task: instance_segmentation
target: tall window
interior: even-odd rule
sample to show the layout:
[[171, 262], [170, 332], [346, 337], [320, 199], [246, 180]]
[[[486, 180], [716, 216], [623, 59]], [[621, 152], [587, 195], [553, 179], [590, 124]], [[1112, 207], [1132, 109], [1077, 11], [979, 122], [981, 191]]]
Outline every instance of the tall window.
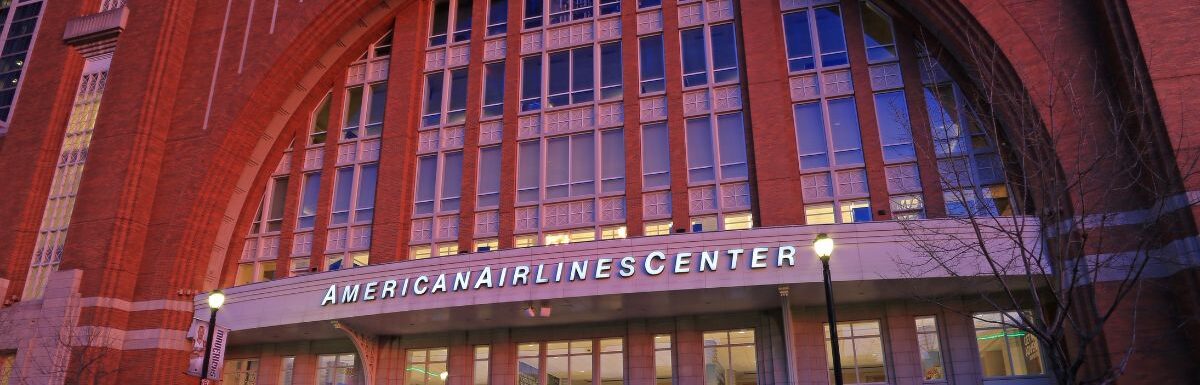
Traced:
[[666, 123], [654, 123], [642, 126], [642, 155], [643, 187], [647, 189], [670, 186], [670, 160], [668, 135]]
[[[797, 11], [784, 14], [784, 27], [789, 70], [793, 72], [810, 70], [815, 69], [818, 61], [822, 67], [837, 67], [849, 64], [840, 8], [836, 6], [825, 6], [812, 9]], [[816, 42], [811, 38], [816, 35]]]
[[888, 61], [897, 59], [894, 34], [890, 18], [884, 12], [869, 1], [863, 1], [862, 6], [862, 20], [864, 32], [864, 37], [868, 61], [872, 63]]
[[303, 182], [297, 222], [297, 229], [312, 229], [314, 226], [321, 181], [321, 175], [320, 171], [303, 174]]
[[375, 192], [375, 187], [377, 179], [377, 164], [372, 163], [359, 166], [342, 167], [337, 169], [330, 222], [330, 226], [352, 223], [369, 223], [373, 218], [373, 212]]
[[[849, 384], [882, 383], [887, 381], [882, 339], [879, 321], [864, 321], [860, 322], [841, 322], [837, 323], [841, 364], [844, 383]], [[831, 342], [828, 338], [829, 334], [829, 325], [825, 324], [826, 347], [831, 381], [833, 377], [833, 363]]]
[[499, 195], [501, 179], [501, 167], [502, 155], [500, 146], [495, 146], [480, 148], [479, 165], [478, 185], [477, 192], [477, 206], [483, 208], [495, 207], [499, 205]]
[[674, 377], [673, 372], [672, 338], [670, 334], [660, 334], [654, 336], [654, 355], [655, 381], [655, 385], [673, 385], [673, 381]]
[[532, 111], [541, 109], [542, 85], [541, 86], [542, 72], [542, 55], [523, 57], [522, 60], [521, 95], [521, 111]]
[[993, 312], [973, 314], [977, 347], [984, 377], [998, 377], [1036, 375], [1044, 374], [1039, 342], [1033, 335], [1024, 330], [1024, 322], [1019, 312]]
[[[462, 151], [452, 151], [437, 155], [426, 155], [418, 158], [417, 180], [415, 214], [431, 214], [435, 212], [435, 202], [437, 202], [436, 211], [441, 212], [457, 211], [459, 207], [461, 188], [462, 164]], [[439, 168], [439, 157], [441, 164]]]
[[711, 82], [718, 84], [738, 80], [738, 58], [734, 26], [731, 22], [688, 29], [681, 31], [681, 49], [683, 72], [683, 87], [701, 86]]
[[880, 133], [880, 139], [883, 146], [883, 157], [885, 162], [889, 163], [915, 159], [915, 152], [909, 127], [909, 118], [906, 100], [902, 91], [895, 91], [876, 93], [874, 96], [876, 115]]
[[490, 384], [490, 374], [489, 370], [490, 364], [490, 346], [486, 345], [476, 345], [474, 349], [473, 385], [486, 385]]
[[251, 385], [256, 384], [257, 380], [258, 364], [259, 360], [252, 358], [250, 359], [240, 359], [226, 360], [222, 377], [221, 384], [238, 385]]
[[565, 51], [555, 52], [548, 54], [548, 94], [547, 103], [549, 107], [554, 107], [592, 101], [594, 97], [594, 58], [592, 46], [587, 46]]
[[[965, 98], [957, 86], [952, 83], [935, 83], [931, 81], [925, 84], [925, 99], [933, 136], [935, 153], [939, 159], [937, 165], [946, 204], [946, 211], [948, 216], [984, 216], [1011, 215], [1013, 210], [1005, 182], [1004, 166], [989, 136], [979, 125], [977, 119], [967, 110]], [[933, 63], [930, 71], [941, 72], [937, 64]]]
[[310, 127], [309, 139], [308, 143], [311, 145], [316, 145], [325, 143], [327, 137], [330, 109], [330, 105], [332, 97], [332, 93], [327, 93], [320, 103], [319, 106], [312, 116]]
[[448, 28], [453, 25], [452, 36], [452, 42], [469, 41], [472, 22], [472, 0], [438, 0], [434, 1], [429, 39], [429, 46], [436, 46], [446, 44], [447, 40]]
[[492, 36], [506, 33], [507, 29], [508, 9], [508, 0], [489, 0], [488, 11], [488, 16], [487, 35]]
[[424, 105], [423, 126], [427, 127], [436, 126], [440, 124], [450, 125], [463, 123], [465, 119], [468, 73], [467, 67], [431, 73], [426, 75], [426, 89]]
[[347, 102], [344, 126], [342, 132], [342, 140], [351, 140], [369, 137], [378, 137], [382, 131], [387, 89], [387, 82], [380, 82], [371, 85], [350, 87], [347, 91]]
[[662, 35], [652, 35], [639, 38], [640, 67], [640, 75], [641, 93], [645, 94], [647, 93], [660, 92], [665, 90], [665, 68], [663, 44], [663, 39]]
[[755, 347], [755, 334], [753, 329], [713, 331], [703, 333], [705, 369], [704, 374], [706, 384], [749, 385], [757, 385], [757, 359]]
[[440, 385], [446, 383], [446, 376], [448, 372], [447, 363], [447, 350], [444, 346], [439, 348], [417, 349], [408, 349], [407, 354], [406, 379], [405, 383], [408, 385]]
[[517, 186], [518, 190], [517, 202], [537, 202], [540, 198], [539, 190], [540, 184], [541, 156], [540, 141], [527, 141], [519, 143]]
[[352, 353], [340, 354], [318, 355], [317, 360], [316, 383], [319, 385], [343, 385], [355, 383], [355, 364], [356, 356]]
[[[111, 55], [87, 57], [80, 79], [77, 92], [71, 108], [51, 182], [51, 189], [47, 197], [22, 298], [26, 300], [41, 298], [49, 275], [58, 269], [61, 260], [69, 226], [93, 131], [96, 116], [106, 84]], [[5, 53], [11, 46], [11, 38], [6, 42]], [[40, 3], [21, 6], [17, 10], [33, 5], [40, 7]], [[25, 23], [26, 27], [32, 29], [34, 23]], [[9, 9], [3, 8], [0, 13]]]
[[[283, 220], [285, 206], [288, 187], [288, 179], [287, 174], [275, 176], [268, 185], [264, 194], [265, 198], [258, 207], [249, 233], [246, 238], [243, 248], [243, 252], [234, 284], [239, 285], [275, 279], [277, 272], [277, 266], [275, 260], [278, 256], [280, 240], [279, 233]], [[265, 224], [262, 222], [265, 215]]]
[[286, 356], [281, 359], [280, 376], [279, 385], [292, 385], [293, 383], [295, 363], [295, 356]]
[[484, 89], [482, 118], [488, 118], [503, 116], [504, 85], [505, 61], [499, 61], [486, 64], [484, 68], [485, 78]]
[[33, 37], [37, 30], [38, 20], [41, 13], [42, 1], [24, 1], [22, 5], [14, 6], [12, 1], [5, 1], [0, 7], [0, 22], [3, 22], [3, 48], [0, 54], [0, 133], [6, 132], [7, 124], [17, 93], [28, 53], [32, 46]]
[[605, 100], [620, 97], [622, 94], [622, 68], [621, 45], [620, 41], [600, 44], [600, 99]]
[[[686, 121], [689, 174], [690, 183], [707, 182], [717, 180], [745, 178], [747, 174], [746, 147], [741, 113], [717, 115], [715, 125], [710, 117], [691, 118]], [[714, 142], [714, 137], [720, 138]]]
[[943, 362], [936, 318], [932, 316], [926, 317], [917, 317], [915, 320], [918, 345], [924, 380], [944, 380], [946, 375]]

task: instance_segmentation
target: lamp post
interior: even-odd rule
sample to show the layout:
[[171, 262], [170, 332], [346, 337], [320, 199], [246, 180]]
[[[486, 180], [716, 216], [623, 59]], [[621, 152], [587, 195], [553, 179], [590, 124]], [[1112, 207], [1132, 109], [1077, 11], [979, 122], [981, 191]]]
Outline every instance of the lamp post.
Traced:
[[225, 300], [225, 296], [221, 290], [215, 290], [209, 294], [207, 300], [210, 310], [210, 316], [209, 325], [205, 342], [206, 342], [205, 355], [203, 361], [203, 365], [201, 369], [200, 384], [205, 384], [208, 378], [212, 349], [212, 345], [216, 327], [217, 312], [223, 304]]
[[821, 233], [816, 238], [813, 243], [814, 250], [821, 261], [823, 266], [823, 270], [826, 305], [829, 327], [830, 342], [834, 376], [834, 385], [843, 385], [843, 378], [838, 337], [837, 334], [837, 323], [833, 301], [831, 277], [829, 264], [829, 260], [832, 254], [834, 246], [834, 241], [827, 234]]

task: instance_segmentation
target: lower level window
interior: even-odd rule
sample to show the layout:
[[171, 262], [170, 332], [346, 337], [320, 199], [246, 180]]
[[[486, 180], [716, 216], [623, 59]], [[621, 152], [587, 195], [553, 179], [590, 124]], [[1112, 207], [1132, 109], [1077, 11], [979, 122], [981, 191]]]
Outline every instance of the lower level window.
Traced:
[[235, 360], [226, 360], [224, 367], [224, 371], [221, 383], [228, 385], [252, 385], [257, 383], [258, 359], [237, 359]]
[[349, 268], [366, 266], [369, 262], [369, 252], [365, 251], [359, 251], [355, 252], [350, 252], [346, 254], [332, 254], [326, 255], [325, 262], [325, 271], [331, 271], [340, 270]]
[[644, 235], [648, 236], [669, 235], [673, 224], [669, 219], [665, 221], [656, 221], [646, 222], [644, 225]]
[[256, 282], [270, 281], [276, 278], [276, 269], [277, 265], [275, 261], [266, 261], [264, 262], [239, 264], [235, 280], [235, 285], [243, 285]]
[[608, 226], [601, 227], [601, 239], [605, 240], [612, 239], [620, 239], [627, 238], [627, 229], [625, 225], [614, 225]]
[[703, 337], [705, 361], [705, 384], [744, 385], [757, 385], [757, 361], [755, 347], [755, 335], [753, 329], [734, 330], [712, 331], [703, 333]]
[[318, 355], [316, 383], [319, 385], [343, 385], [355, 383], [355, 354], [351, 353], [345, 354]]
[[890, 207], [892, 214], [892, 218], [898, 220], [906, 220], [921, 219], [925, 218], [923, 198], [920, 194], [914, 194], [910, 195], [899, 195], [890, 197]]
[[438, 348], [418, 349], [408, 349], [407, 354], [406, 379], [405, 383], [408, 385], [440, 385], [445, 384], [448, 376], [447, 361], [447, 348], [443, 347]]
[[872, 220], [871, 208], [868, 200], [847, 200], [834, 203], [828, 203], [806, 204], [804, 208], [806, 219], [806, 224], [818, 224], [851, 223], [868, 222]]
[[[879, 321], [863, 321], [861, 322], [841, 322], [837, 324], [838, 342], [843, 379], [845, 384], [885, 383], [887, 378]], [[825, 324], [827, 359], [829, 363], [831, 383], [833, 374], [833, 367], [832, 346], [829, 337], [829, 325]]]
[[518, 235], [514, 237], [514, 247], [519, 248], [532, 247], [538, 245], [538, 238], [536, 234], [526, 234], [524, 235]]
[[591, 339], [518, 344], [518, 358], [517, 383], [523, 385], [550, 385], [583, 384], [620, 385], [624, 384], [624, 355], [622, 338], [610, 338], [606, 339]]
[[293, 383], [294, 372], [295, 356], [286, 356], [281, 359], [280, 379], [279, 382], [280, 385], [292, 385]]
[[744, 212], [740, 213], [729, 213], [724, 215], [723, 222], [723, 230], [736, 230], [749, 229], [753, 227], [753, 215], [749, 212]]
[[926, 317], [919, 317], [915, 319], [917, 338], [924, 380], [944, 380], [946, 375], [943, 365], [943, 361], [938, 333], [938, 327], [936, 318], [932, 316]]
[[475, 252], [481, 252], [494, 251], [499, 249], [499, 240], [496, 238], [487, 238], [483, 239], [478, 239], [474, 241], [475, 248]]
[[596, 232], [594, 228], [586, 228], [580, 229], [545, 233], [543, 245], [554, 245], [574, 243], [592, 241], [596, 239]]
[[411, 246], [409, 249], [409, 259], [422, 259], [431, 257], [432, 253], [431, 252], [432, 248], [428, 245], [423, 245], [419, 246]]
[[976, 314], [973, 317], [978, 350], [984, 377], [998, 377], [1032, 375], [1040, 375], [1044, 373], [1038, 340], [1031, 334], [1024, 330], [1021, 315], [1016, 312], [993, 312]]

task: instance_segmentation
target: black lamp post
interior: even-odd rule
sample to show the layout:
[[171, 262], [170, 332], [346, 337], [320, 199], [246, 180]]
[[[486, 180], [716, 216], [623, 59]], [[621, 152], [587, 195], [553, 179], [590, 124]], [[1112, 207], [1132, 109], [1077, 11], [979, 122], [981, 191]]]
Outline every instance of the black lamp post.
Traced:
[[212, 349], [213, 339], [215, 334], [216, 326], [217, 313], [219, 309], [223, 304], [225, 300], [225, 296], [221, 290], [215, 290], [209, 294], [207, 301], [210, 308], [210, 316], [209, 325], [206, 338], [206, 342], [205, 355], [203, 361], [203, 365], [201, 369], [200, 384], [205, 384], [208, 378]]
[[840, 354], [839, 343], [837, 333], [837, 323], [833, 301], [831, 277], [829, 264], [829, 260], [834, 248], [834, 241], [827, 234], [821, 233], [816, 238], [813, 244], [814, 250], [821, 261], [823, 266], [823, 270], [826, 304], [829, 328], [834, 377], [834, 385], [843, 385], [843, 376], [840, 358]]

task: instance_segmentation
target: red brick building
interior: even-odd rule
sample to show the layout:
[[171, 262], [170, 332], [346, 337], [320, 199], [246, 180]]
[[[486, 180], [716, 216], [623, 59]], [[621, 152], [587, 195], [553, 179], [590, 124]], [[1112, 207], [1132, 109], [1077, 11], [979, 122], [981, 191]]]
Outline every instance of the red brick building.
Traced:
[[810, 246], [824, 232], [839, 244], [831, 265], [845, 383], [1044, 383], [1114, 377], [1118, 383], [1193, 383], [1200, 377], [1200, 257], [1195, 96], [1200, 82], [1200, 57], [1185, 36], [1200, 25], [1200, 5], [1192, 1], [588, 0], [14, 0], [0, 2], [0, 175], [6, 195], [0, 206], [0, 384], [189, 384], [196, 319], [207, 320], [206, 292], [223, 288], [229, 299], [217, 323], [231, 330], [221, 383], [465, 385], [650, 384], [824, 384], [833, 381], [821, 267]]

